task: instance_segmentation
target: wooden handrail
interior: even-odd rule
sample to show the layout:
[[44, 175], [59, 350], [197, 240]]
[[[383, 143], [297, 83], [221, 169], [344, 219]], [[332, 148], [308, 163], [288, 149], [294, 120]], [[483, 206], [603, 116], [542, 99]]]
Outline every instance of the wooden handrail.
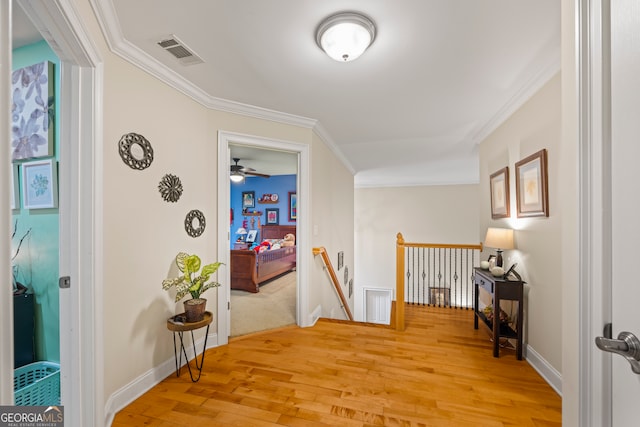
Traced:
[[409, 243], [404, 241], [403, 234], [397, 232], [396, 251], [396, 297], [394, 327], [396, 330], [403, 331], [405, 328], [405, 291], [404, 287], [405, 261], [404, 252], [406, 247], [417, 248], [432, 248], [455, 249], [469, 249], [482, 251], [483, 247], [482, 243], [478, 244], [446, 244], [424, 243]]
[[341, 289], [339, 281], [327, 252], [324, 247], [313, 247], [313, 252], [314, 256], [321, 255], [324, 263], [327, 269], [334, 287], [336, 290], [344, 310], [349, 320], [353, 321], [353, 316], [352, 314], [345, 296]]

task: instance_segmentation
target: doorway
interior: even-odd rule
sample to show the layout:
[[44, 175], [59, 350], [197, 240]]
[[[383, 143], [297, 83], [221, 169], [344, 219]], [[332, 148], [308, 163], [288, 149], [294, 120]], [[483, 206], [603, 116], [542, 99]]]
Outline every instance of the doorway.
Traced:
[[[60, 113], [66, 119], [60, 130], [60, 156], [65, 161], [58, 171], [58, 186], [66, 190], [59, 195], [59, 275], [70, 277], [72, 287], [60, 290], [60, 329], [61, 399], [65, 409], [65, 419], [69, 425], [101, 425], [105, 423], [102, 393], [102, 314], [99, 277], [96, 272], [102, 269], [101, 249], [101, 222], [93, 201], [102, 199], [99, 164], [94, 157], [101, 147], [101, 137], [97, 129], [101, 129], [101, 103], [96, 100], [102, 100], [102, 62], [77, 18], [78, 14], [71, 3], [58, 0], [42, 1], [19, 0], [8, 3], [10, 7], [21, 7], [60, 59], [60, 99], [64, 99]], [[11, 53], [12, 41], [11, 37], [0, 40], [0, 50]], [[13, 384], [5, 381], [1, 386], [3, 395], [7, 395]], [[3, 324], [12, 325], [12, 320], [3, 312]], [[13, 351], [13, 344], [2, 347], [3, 354]], [[0, 113], [9, 115], [8, 109], [0, 107]], [[80, 310], [81, 305], [92, 307], [92, 310]], [[83, 328], [76, 328], [81, 323]]]
[[[59, 294], [58, 284], [59, 253], [62, 249], [59, 242], [59, 224], [58, 193], [63, 195], [67, 189], [56, 185], [58, 168], [65, 166], [65, 160], [59, 155], [60, 125], [59, 71], [60, 61], [44, 39], [21, 46], [15, 45], [12, 54], [12, 90], [14, 101], [22, 108], [16, 108], [12, 115], [12, 126], [18, 126], [24, 137], [31, 134], [46, 140], [47, 144], [37, 145], [33, 153], [26, 149], [12, 152], [12, 177], [14, 184], [12, 202], [13, 247], [12, 262], [14, 285], [14, 342], [15, 368], [22, 368], [15, 374], [27, 376], [33, 371], [49, 365], [52, 370], [60, 361]], [[35, 130], [29, 130], [30, 116], [40, 114], [44, 116], [46, 109], [54, 113]], [[29, 93], [29, 87], [21, 82], [30, 80], [16, 77], [38, 75], [39, 87]], [[45, 95], [49, 93], [48, 107], [34, 102], [38, 90]], [[16, 402], [32, 401], [23, 397], [26, 390], [20, 390], [16, 395]], [[17, 6], [13, 11], [14, 18], [22, 10]], [[52, 391], [49, 402], [56, 402], [54, 396]], [[17, 21], [23, 21], [28, 18], [18, 16]], [[38, 191], [31, 191], [39, 184]]]
[[[296, 301], [296, 324], [300, 326], [307, 326], [311, 324], [309, 316], [308, 299], [309, 268], [311, 255], [310, 242], [308, 235], [309, 213], [305, 208], [308, 204], [309, 193], [310, 147], [306, 144], [271, 139], [227, 132], [219, 130], [218, 139], [218, 205], [220, 212], [230, 212], [230, 184], [229, 173], [231, 165], [231, 147], [249, 147], [253, 149], [274, 150], [286, 153], [294, 153], [297, 158], [297, 168], [296, 185], [298, 214], [296, 220], [296, 282], [297, 286]], [[217, 309], [218, 319], [217, 345], [227, 344], [230, 335], [231, 311], [230, 267], [221, 272], [219, 280], [223, 285], [218, 290], [218, 305]], [[231, 242], [236, 240], [235, 230], [231, 230], [231, 224], [227, 215], [218, 215], [218, 258], [229, 267]]]
[[[233, 172], [244, 175], [241, 180], [230, 182], [231, 230], [231, 267], [240, 251], [249, 250], [255, 252], [256, 259], [265, 259], [269, 250], [269, 256], [282, 252], [280, 239], [284, 239], [284, 230], [281, 236], [273, 236], [269, 227], [282, 225], [288, 232], [296, 229], [296, 217], [291, 212], [290, 201], [297, 195], [298, 153], [232, 144], [229, 151]], [[296, 304], [297, 274], [289, 269], [291, 264], [284, 264], [279, 268], [282, 273], [266, 281], [257, 275], [260, 283], [258, 292], [251, 292], [246, 288], [241, 289], [236, 286], [239, 280], [247, 281], [244, 271], [242, 280], [237, 277], [238, 272], [231, 271], [230, 309], [230, 336], [234, 337], [260, 331], [296, 324], [297, 309]], [[263, 236], [263, 230], [267, 230], [271, 236]], [[255, 195], [250, 199], [246, 199], [243, 195]], [[267, 224], [267, 214], [272, 216]]]

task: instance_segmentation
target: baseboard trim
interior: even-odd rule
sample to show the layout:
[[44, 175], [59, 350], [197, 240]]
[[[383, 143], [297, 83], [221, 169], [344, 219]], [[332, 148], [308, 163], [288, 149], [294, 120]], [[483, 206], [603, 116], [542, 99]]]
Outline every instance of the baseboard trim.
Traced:
[[[116, 413], [121, 410], [172, 374], [175, 375], [175, 359], [173, 356], [162, 363], [146, 372], [128, 384], [119, 389], [110, 396], [105, 405], [105, 426], [111, 426]], [[207, 349], [217, 347], [217, 333], [210, 333], [207, 339]], [[193, 346], [189, 345], [185, 345], [189, 361], [194, 358], [193, 350]], [[202, 348], [204, 342], [204, 336], [196, 341], [196, 349]], [[184, 360], [181, 366], [187, 364]], [[186, 374], [183, 370], [181, 377]]]
[[310, 325], [308, 326], [313, 326], [321, 316], [322, 310], [322, 306], [320, 305], [318, 305], [312, 312], [310, 316]]
[[538, 353], [530, 346], [528, 344], [525, 349], [526, 353], [526, 360], [562, 398], [562, 375]]

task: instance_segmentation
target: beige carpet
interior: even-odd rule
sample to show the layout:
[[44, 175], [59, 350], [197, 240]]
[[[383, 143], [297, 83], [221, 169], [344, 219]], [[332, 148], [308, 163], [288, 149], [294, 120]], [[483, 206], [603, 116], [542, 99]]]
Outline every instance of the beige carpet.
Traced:
[[296, 324], [296, 272], [291, 272], [283, 276], [272, 280], [260, 286], [260, 291], [256, 294], [238, 290], [231, 290], [231, 311], [230, 315], [231, 321], [230, 336], [234, 337], [254, 332]]

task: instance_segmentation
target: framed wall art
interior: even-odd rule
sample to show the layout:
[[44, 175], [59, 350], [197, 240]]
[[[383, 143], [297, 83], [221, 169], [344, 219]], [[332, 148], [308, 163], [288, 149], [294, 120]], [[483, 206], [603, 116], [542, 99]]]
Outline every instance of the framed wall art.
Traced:
[[549, 216], [548, 189], [547, 154], [546, 148], [539, 151], [521, 160], [515, 164], [516, 185], [517, 213], [517, 217], [528, 217]]
[[267, 208], [269, 209], [265, 209], [266, 215], [266, 224], [269, 225], [279, 225], [279, 209], [277, 208]]
[[12, 165], [11, 173], [11, 179], [10, 183], [11, 187], [10, 192], [11, 202], [10, 200], [11, 209], [18, 209], [20, 206], [19, 192], [17, 175], [18, 171], [18, 165]]
[[429, 304], [431, 305], [449, 307], [450, 305], [450, 288], [442, 287], [430, 287], [429, 300]]
[[490, 175], [491, 215], [492, 219], [506, 218], [510, 217], [509, 181], [509, 174], [508, 167], [505, 167]]
[[37, 209], [56, 208], [58, 203], [57, 182], [57, 162], [53, 159], [42, 160], [23, 163], [21, 167], [22, 196], [25, 209]]
[[48, 61], [44, 61], [15, 70], [12, 74], [12, 121], [11, 125], [13, 129], [11, 143], [12, 157], [13, 161], [37, 158], [49, 157], [54, 155], [54, 78], [54, 64]]
[[243, 192], [242, 193], [242, 205], [243, 209], [248, 208], [254, 208], [255, 206], [255, 192], [253, 191], [245, 191]]
[[257, 230], [253, 229], [255, 230], [249, 230], [247, 234], [245, 242], [248, 243], [254, 243], [256, 239], [257, 235]]
[[295, 192], [290, 192], [288, 193], [289, 197], [289, 203], [288, 207], [289, 219], [291, 221], [295, 221], [297, 218], [297, 193]]

